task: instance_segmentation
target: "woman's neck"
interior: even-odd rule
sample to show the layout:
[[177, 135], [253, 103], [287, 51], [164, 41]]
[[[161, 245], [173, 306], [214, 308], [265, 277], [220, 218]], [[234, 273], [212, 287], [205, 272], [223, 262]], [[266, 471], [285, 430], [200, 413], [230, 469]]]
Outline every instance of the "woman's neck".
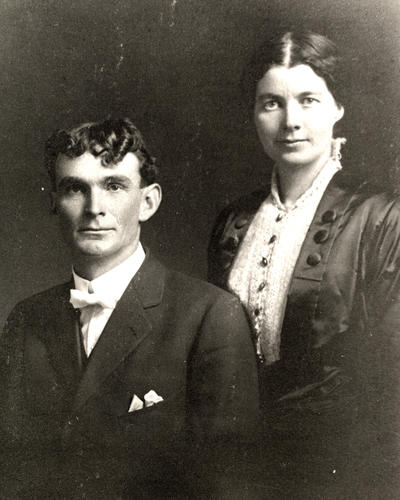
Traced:
[[330, 155], [329, 153], [328, 155], [321, 157], [318, 162], [308, 166], [296, 166], [276, 165], [277, 177], [277, 183], [281, 202], [288, 208], [293, 207], [298, 199], [308, 190], [329, 159]]

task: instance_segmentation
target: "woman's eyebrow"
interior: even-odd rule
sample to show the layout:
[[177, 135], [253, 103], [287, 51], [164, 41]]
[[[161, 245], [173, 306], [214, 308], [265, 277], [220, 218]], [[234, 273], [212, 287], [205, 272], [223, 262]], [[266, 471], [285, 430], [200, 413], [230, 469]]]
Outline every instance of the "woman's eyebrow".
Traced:
[[267, 93], [263, 93], [259, 95], [257, 95], [257, 100], [266, 99], [266, 98], [271, 99], [278, 99], [281, 97], [280, 95], [268, 92]]
[[311, 95], [318, 96], [322, 96], [322, 92], [318, 91], [311, 90], [307, 90], [298, 94], [299, 97], [305, 97]]

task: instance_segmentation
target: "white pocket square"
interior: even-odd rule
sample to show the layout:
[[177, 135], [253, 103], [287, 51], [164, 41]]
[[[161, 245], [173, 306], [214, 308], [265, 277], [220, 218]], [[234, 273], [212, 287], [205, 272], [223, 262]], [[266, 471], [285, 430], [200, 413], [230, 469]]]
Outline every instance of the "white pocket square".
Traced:
[[131, 401], [131, 403], [128, 412], [132, 412], [135, 411], [140, 410], [143, 408], [144, 404], [142, 400], [136, 395], [134, 395]]
[[132, 399], [130, 405], [128, 412], [132, 412], [140, 410], [144, 407], [149, 407], [165, 400], [160, 396], [153, 390], [150, 390], [144, 397], [144, 402], [135, 394]]
[[145, 407], [148, 407], [153, 406], [153, 405], [163, 401], [163, 398], [157, 394], [154, 390], [150, 390], [144, 397], [145, 405]]

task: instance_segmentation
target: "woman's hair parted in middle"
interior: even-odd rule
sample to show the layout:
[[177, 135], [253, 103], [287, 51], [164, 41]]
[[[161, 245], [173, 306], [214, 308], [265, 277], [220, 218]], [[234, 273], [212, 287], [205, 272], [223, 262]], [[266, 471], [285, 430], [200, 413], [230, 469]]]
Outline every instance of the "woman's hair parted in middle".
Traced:
[[333, 42], [323, 35], [307, 31], [290, 31], [275, 35], [260, 46], [246, 68], [242, 80], [242, 88], [247, 101], [253, 104], [258, 81], [262, 78], [269, 69], [274, 66], [283, 66], [289, 68], [302, 64], [310, 66], [319, 77], [323, 78], [329, 90], [335, 99], [338, 105], [343, 105], [341, 90], [342, 69], [336, 46]]

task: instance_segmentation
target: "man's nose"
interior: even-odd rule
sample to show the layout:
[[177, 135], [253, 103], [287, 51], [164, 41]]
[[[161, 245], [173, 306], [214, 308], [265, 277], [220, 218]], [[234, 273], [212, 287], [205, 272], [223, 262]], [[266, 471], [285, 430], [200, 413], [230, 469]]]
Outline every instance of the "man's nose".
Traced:
[[296, 101], [291, 101], [286, 104], [285, 111], [283, 119], [283, 125], [286, 130], [297, 130], [301, 128], [302, 124], [302, 109], [300, 104]]
[[103, 195], [100, 190], [96, 189], [90, 189], [87, 193], [86, 197], [85, 210], [86, 214], [94, 217], [98, 215], [105, 215], [106, 210], [105, 209], [105, 200]]

